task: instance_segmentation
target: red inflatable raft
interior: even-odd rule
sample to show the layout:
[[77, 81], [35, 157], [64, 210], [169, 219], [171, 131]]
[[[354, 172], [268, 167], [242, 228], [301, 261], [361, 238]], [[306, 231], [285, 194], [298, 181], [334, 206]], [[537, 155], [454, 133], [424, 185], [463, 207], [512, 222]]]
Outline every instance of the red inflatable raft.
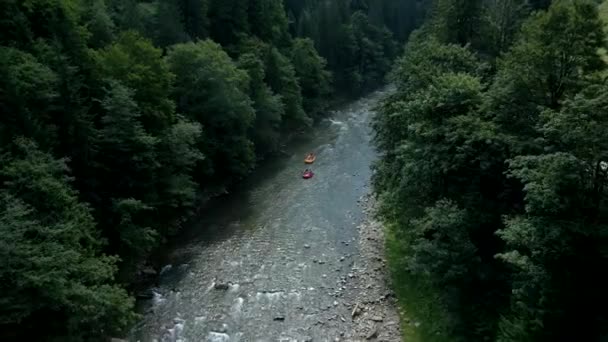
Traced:
[[314, 175], [315, 174], [311, 171], [307, 171], [303, 173], [302, 178], [307, 179], [309, 179], [313, 177]]

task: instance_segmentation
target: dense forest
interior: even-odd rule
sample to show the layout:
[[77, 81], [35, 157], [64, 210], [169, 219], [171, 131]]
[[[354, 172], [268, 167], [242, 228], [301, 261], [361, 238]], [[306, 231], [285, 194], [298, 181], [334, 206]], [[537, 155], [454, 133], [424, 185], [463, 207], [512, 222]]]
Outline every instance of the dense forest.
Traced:
[[176, 232], [203, 202], [228, 190], [253, 171], [259, 161], [279, 152], [294, 134], [305, 131], [324, 116], [327, 108], [341, 99], [355, 97], [382, 84], [402, 43], [421, 21], [427, 1], [302, 0], [6, 0], [0, 2], [0, 254], [0, 340], [92, 341], [125, 332], [137, 318], [128, 284], [148, 254]]
[[423, 26], [412, 35], [391, 76], [398, 90], [381, 104], [375, 123], [376, 143], [383, 156], [376, 166], [374, 183], [381, 200], [381, 213], [390, 231], [390, 255], [398, 293], [408, 315], [420, 321], [420, 329], [405, 328], [410, 341], [602, 341], [608, 338], [606, 279], [601, 273], [608, 268], [608, 147], [604, 138], [608, 128], [608, 97], [605, 28], [598, 7], [599, 1], [573, 0], [535, 1], [513, 0], [437, 0]]

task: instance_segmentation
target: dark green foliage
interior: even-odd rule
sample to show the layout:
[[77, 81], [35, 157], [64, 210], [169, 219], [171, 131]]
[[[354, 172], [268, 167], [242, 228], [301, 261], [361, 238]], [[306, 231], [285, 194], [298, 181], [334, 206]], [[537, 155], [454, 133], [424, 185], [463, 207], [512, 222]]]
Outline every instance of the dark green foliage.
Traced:
[[425, 11], [428, 6], [428, 2], [407, 0], [401, 1], [384, 0], [372, 1], [348, 1], [344, 0], [328, 1], [306, 0], [297, 4], [291, 1], [286, 1], [288, 9], [293, 11], [296, 21], [292, 26], [294, 34], [312, 39], [321, 56], [325, 58], [333, 74], [336, 88], [347, 94], [357, 94], [373, 88], [384, 81], [384, 77], [397, 53], [397, 47], [394, 38], [404, 41], [412, 30], [420, 24]]
[[125, 291], [112, 284], [116, 265], [116, 258], [103, 255], [100, 251], [102, 244], [92, 216], [88, 207], [78, 201], [77, 193], [70, 187], [65, 161], [54, 159], [49, 155], [38, 150], [34, 143], [25, 139], [17, 139], [12, 153], [4, 153], [1, 158], [0, 178], [3, 182], [0, 192], [0, 229], [2, 236], [0, 247], [3, 262], [0, 271], [2, 294], [0, 301], [2, 305], [0, 322], [3, 327], [18, 325], [34, 338], [35, 334], [30, 328], [46, 330], [45, 334], [75, 341], [97, 339], [101, 334], [119, 333], [133, 321], [134, 315], [130, 311], [134, 304]]
[[367, 16], [360, 12], [355, 12], [352, 17], [350, 26], [347, 31], [351, 30], [354, 37], [355, 47], [355, 55], [354, 66], [357, 74], [361, 75], [362, 79], [361, 89], [365, 89], [376, 86], [382, 83], [385, 74], [389, 71], [392, 60], [396, 53], [396, 46], [392, 39], [392, 34], [384, 27], [380, 28], [371, 24]]
[[240, 69], [247, 71], [249, 78], [249, 95], [253, 102], [253, 106], [255, 110], [255, 122], [252, 129], [252, 136], [258, 156], [262, 156], [267, 153], [276, 151], [279, 144], [282, 120], [285, 113], [285, 108], [280, 96], [274, 93], [267, 84], [264, 83], [266, 73], [264, 63], [257, 54], [258, 52], [253, 52], [243, 53], [240, 57], [238, 63]]
[[[125, 291], [150, 253], [177, 232], [199, 204], [235, 185], [252, 171], [257, 161], [277, 152], [294, 135], [309, 129], [314, 122], [323, 118], [333, 93], [332, 72], [344, 93], [353, 94], [379, 86], [397, 49], [388, 27], [404, 40], [418, 20], [413, 17], [423, 6], [412, 0], [402, 5], [386, 0], [373, 4], [363, 1], [201, 0], [0, 0], [0, 223], [2, 256], [0, 305], [0, 339], [32, 341], [101, 341], [124, 332], [134, 320], [133, 301]], [[292, 38], [299, 32], [312, 38]]]
[[298, 127], [303, 127], [310, 126], [312, 121], [304, 110], [303, 105], [302, 91], [296, 75], [294, 67], [288, 58], [281, 53], [277, 48], [272, 47], [266, 50], [266, 81], [272, 90], [281, 96], [285, 109], [285, 113], [282, 121], [284, 126], [288, 131]]
[[57, 75], [48, 67], [42, 64], [32, 55], [14, 48], [6, 47], [0, 47], [0, 72], [3, 76], [0, 82], [0, 102], [2, 114], [0, 121], [0, 137], [3, 145], [9, 144], [15, 135], [27, 135], [47, 144], [52, 144], [57, 136], [51, 133], [56, 130], [50, 120], [54, 105], [58, 96], [56, 88], [58, 83]]
[[264, 41], [272, 43], [279, 46], [286, 45], [289, 41], [288, 26], [288, 22], [282, 1], [272, 0], [251, 0], [249, 4], [249, 21], [251, 29], [251, 33]]
[[179, 2], [181, 15], [183, 19], [183, 23], [186, 33], [193, 39], [202, 39], [208, 36], [209, 24], [209, 16], [208, 18], [209, 4], [210, 0], [181, 0]]
[[455, 285], [464, 286], [463, 282], [470, 283], [479, 262], [476, 249], [468, 234], [468, 225], [466, 212], [457, 208], [454, 204], [441, 199], [435, 206], [428, 209], [423, 217], [412, 222], [412, 228], [413, 238], [411, 243], [412, 254], [407, 260], [407, 266], [409, 271], [416, 275], [423, 276], [429, 273], [442, 276], [431, 279], [438, 288]]
[[[436, 294], [434, 307], [446, 312], [433, 317], [442, 317], [443, 322], [423, 322], [450, 340], [542, 341], [573, 340], [597, 341], [606, 335], [607, 316], [602, 308], [608, 303], [605, 292], [606, 282], [596, 275], [607, 266], [606, 193], [608, 147], [602, 140], [607, 124], [608, 89], [598, 76], [608, 68], [597, 53], [605, 44], [602, 25], [594, 1], [554, 1], [546, 12], [530, 13], [521, 1], [485, 2], [485, 12], [477, 8], [459, 11], [456, 1], [440, 1], [429, 25], [414, 35], [392, 73], [398, 90], [382, 104], [375, 126], [378, 146], [383, 155], [376, 167], [375, 186], [383, 201], [381, 212], [402, 244], [401, 251], [402, 272], [431, 287]], [[484, 42], [477, 27], [492, 33]], [[483, 12], [485, 25], [471, 23], [480, 21]], [[497, 61], [491, 57], [506, 51]], [[412, 307], [413, 314], [426, 311]]]
[[160, 0], [154, 4], [153, 11], [154, 24], [149, 35], [155, 38], [155, 42], [161, 47], [166, 47], [176, 43], [180, 43], [188, 41], [188, 36], [186, 32], [182, 15], [178, 2], [174, 0]]
[[[557, 334], [571, 339], [583, 337], [587, 340], [592, 340], [605, 331], [606, 316], [601, 314], [606, 298], [604, 291], [607, 282], [594, 276], [597, 269], [605, 268], [608, 264], [608, 259], [605, 253], [607, 232], [606, 227], [605, 185], [607, 178], [605, 159], [608, 148], [602, 138], [608, 123], [606, 114], [608, 89], [603, 85], [591, 85], [565, 103], [559, 112], [548, 110], [543, 113], [541, 131], [543, 135], [545, 150], [544, 154], [518, 156], [509, 161], [510, 175], [523, 183], [525, 194], [525, 212], [508, 220], [499, 235], [507, 244], [507, 250], [498, 256], [514, 268], [514, 294], [511, 314], [501, 320], [501, 341], [522, 340], [520, 336], [537, 340], [546, 340]], [[585, 331], [561, 323], [574, 319], [578, 326], [585, 326]], [[572, 293], [580, 294], [581, 298], [573, 298]], [[571, 312], [577, 312], [576, 318], [571, 316]]]
[[167, 58], [171, 70], [176, 76], [175, 95], [179, 110], [189, 118], [203, 125], [205, 133], [199, 142], [199, 147], [207, 158], [198, 167], [199, 183], [205, 177], [230, 175], [237, 179], [248, 173], [254, 165], [253, 145], [247, 134], [256, 116], [250, 99], [247, 94], [248, 78], [247, 73], [238, 69], [236, 65], [218, 44], [208, 40], [172, 46]]
[[91, 0], [86, 2], [83, 16], [84, 24], [90, 33], [90, 37], [89, 39], [91, 47], [102, 47], [112, 41], [114, 37], [114, 32], [116, 28], [108, 10], [105, 0]]
[[155, 150], [159, 140], [146, 132], [139, 120], [141, 115], [130, 90], [117, 82], [111, 82], [107, 90], [107, 94], [102, 102], [102, 107], [105, 113], [101, 118], [101, 126], [97, 143], [98, 157], [95, 159], [99, 166], [95, 172], [98, 176], [99, 187], [96, 194], [105, 202], [102, 208], [104, 218], [115, 231], [107, 233], [121, 255], [130, 255], [139, 256], [150, 250], [154, 246], [156, 233], [145, 223], [144, 218], [149, 214], [145, 212], [154, 208], [146, 204], [148, 192], [153, 183], [156, 164], [155, 155]]
[[210, 35], [213, 40], [224, 46], [230, 46], [236, 44], [240, 39], [245, 37], [249, 32], [249, 21], [248, 16], [249, 0], [210, 0], [209, 8], [210, 24]]
[[496, 121], [503, 124], [506, 129], [519, 133], [526, 132], [532, 135], [538, 116], [538, 109], [543, 107], [558, 108], [564, 96], [570, 95], [578, 89], [585, 75], [593, 72], [603, 67], [604, 63], [597, 54], [597, 50], [604, 45], [602, 25], [597, 15], [596, 5], [586, 1], [572, 3], [561, 1], [555, 4], [548, 13], [535, 15], [522, 27], [522, 34], [525, 38], [516, 42], [508, 53], [499, 62], [499, 70], [490, 93], [492, 98], [490, 111], [496, 116]]
[[115, 43], [100, 51], [97, 59], [99, 68], [100, 78], [106, 77], [119, 81], [134, 91], [134, 99], [141, 111], [143, 121], [146, 128], [154, 132], [161, 130], [174, 120], [174, 104], [169, 97], [174, 76], [170, 72], [167, 64], [161, 57], [161, 51], [136, 33], [131, 31], [122, 34]]
[[525, 0], [493, 0], [486, 2], [481, 30], [480, 44], [480, 48], [493, 55], [496, 56], [507, 51], [514, 39], [530, 9]]
[[473, 42], [479, 38], [479, 32], [482, 15], [482, 0], [439, 0], [435, 2], [432, 26], [435, 34], [443, 41], [463, 45]]
[[294, 40], [291, 55], [291, 59], [293, 64], [301, 87], [304, 100], [303, 106], [305, 111], [312, 117], [319, 117], [325, 109], [324, 106], [331, 91], [331, 77], [330, 73], [326, 71], [326, 61], [320, 57], [314, 47], [314, 42], [309, 39], [298, 38]]

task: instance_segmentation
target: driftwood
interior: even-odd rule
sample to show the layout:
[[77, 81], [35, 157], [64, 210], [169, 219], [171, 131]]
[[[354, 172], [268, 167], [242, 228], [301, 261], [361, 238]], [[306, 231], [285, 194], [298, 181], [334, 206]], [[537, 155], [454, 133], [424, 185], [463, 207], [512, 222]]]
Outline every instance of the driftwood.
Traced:
[[353, 318], [360, 314], [359, 308], [359, 304], [357, 303], [354, 308], [351, 314], [352, 318]]

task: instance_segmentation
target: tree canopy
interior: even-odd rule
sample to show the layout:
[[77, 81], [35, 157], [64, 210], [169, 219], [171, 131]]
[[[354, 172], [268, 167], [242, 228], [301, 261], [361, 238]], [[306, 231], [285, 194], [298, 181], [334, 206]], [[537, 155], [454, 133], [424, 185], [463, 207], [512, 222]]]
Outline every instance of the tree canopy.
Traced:
[[[608, 302], [603, 290], [605, 282], [596, 275], [607, 266], [606, 215], [607, 152], [601, 136], [606, 129], [606, 85], [601, 75], [608, 67], [597, 52], [605, 47], [604, 25], [598, 15], [597, 2], [557, 0], [552, 3], [508, 1], [466, 2], [466, 9], [460, 1], [438, 1], [428, 21], [415, 33], [391, 72], [398, 91], [384, 101], [374, 124], [377, 134], [376, 143], [383, 156], [376, 165], [375, 188], [382, 200], [381, 213], [393, 233], [401, 267], [396, 271], [412, 283], [398, 286], [425, 286], [430, 289], [432, 306], [443, 322], [423, 321], [420, 335], [428, 340], [463, 341], [481, 340], [510, 341], [601, 340], [607, 337], [606, 315], [601, 308]], [[423, 312], [410, 297], [403, 300], [413, 302], [412, 315]]]

